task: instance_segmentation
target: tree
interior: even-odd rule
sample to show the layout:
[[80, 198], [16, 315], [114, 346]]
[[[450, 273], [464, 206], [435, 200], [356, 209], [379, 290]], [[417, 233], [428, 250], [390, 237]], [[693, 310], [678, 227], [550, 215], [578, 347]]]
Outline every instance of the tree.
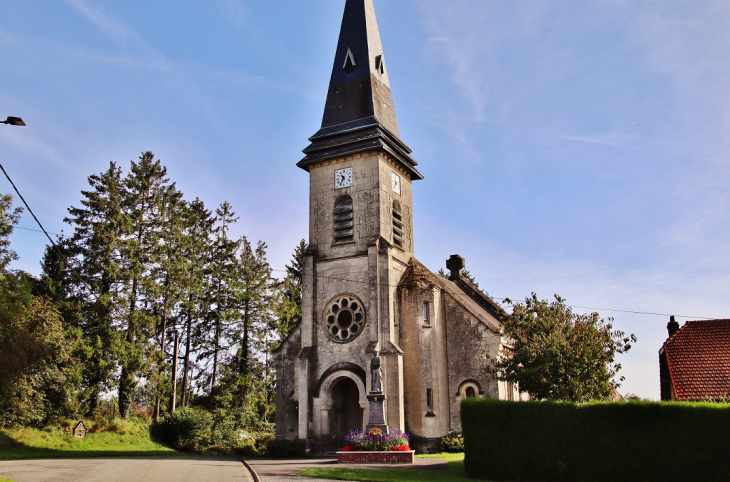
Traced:
[[276, 309], [278, 317], [278, 323], [276, 327], [280, 340], [284, 339], [300, 324], [302, 317], [302, 280], [304, 268], [304, 254], [307, 248], [306, 242], [303, 238], [296, 247], [291, 261], [291, 265], [286, 265], [286, 276], [280, 285], [280, 299]]
[[18, 259], [17, 253], [10, 248], [10, 243], [9, 238], [18, 222], [23, 211], [20, 206], [11, 211], [12, 200], [12, 196], [8, 194], [0, 196], [0, 271], [4, 272], [7, 268], [10, 262]]
[[136, 387], [138, 378], [148, 366], [149, 358], [149, 350], [155, 349], [148, 344], [153, 335], [157, 320], [153, 314], [153, 303], [155, 294], [153, 273], [156, 263], [160, 260], [155, 256], [162, 237], [162, 233], [169, 227], [164, 225], [166, 205], [176, 199], [174, 184], [169, 183], [166, 169], [159, 160], [155, 160], [152, 152], [147, 151], [141, 154], [138, 162], [132, 162], [131, 170], [124, 182], [126, 197], [123, 204], [125, 213], [130, 223], [130, 231], [122, 245], [122, 275], [123, 282], [121, 291], [127, 303], [126, 312], [122, 318], [123, 324], [123, 339], [120, 361], [121, 368], [118, 389], [119, 410], [121, 418], [127, 418], [132, 404], [132, 396]]
[[0, 368], [0, 426], [11, 425], [41, 425], [55, 416], [61, 415], [66, 406], [69, 389], [69, 379], [73, 377], [73, 365], [70, 357], [73, 347], [70, 331], [65, 330], [62, 318], [49, 299], [33, 295], [33, 289], [41, 284], [25, 272], [7, 270], [9, 262], [19, 258], [10, 247], [9, 237], [18, 222], [22, 209], [11, 210], [12, 198], [9, 194], [0, 198]]
[[66, 331], [61, 316], [48, 299], [30, 295], [31, 284], [24, 273], [20, 274], [6, 273], [0, 276], [0, 364], [3, 368], [0, 372], [0, 425], [30, 425], [41, 426], [55, 416], [62, 415], [68, 398], [67, 383], [68, 373], [73, 371], [71, 356], [73, 344]]
[[238, 276], [238, 266], [237, 251], [240, 246], [240, 241], [229, 238], [229, 230], [238, 220], [230, 204], [226, 200], [216, 211], [216, 215], [209, 223], [209, 233], [214, 235], [213, 243], [209, 248], [210, 254], [206, 271], [206, 277], [205, 290], [207, 294], [205, 302], [209, 309], [206, 319], [208, 325], [207, 330], [209, 334], [207, 342], [208, 350], [200, 356], [204, 358], [212, 358], [212, 372], [210, 380], [211, 392], [220, 379], [220, 368], [223, 361], [221, 357], [224, 350], [224, 341], [228, 333], [228, 325], [235, 315], [236, 301], [235, 290], [234, 286]]
[[272, 291], [273, 286], [271, 274], [271, 269], [266, 256], [266, 243], [259, 241], [255, 249], [244, 235], [240, 241], [239, 271], [236, 286], [236, 295], [238, 299], [239, 319], [234, 323], [232, 333], [233, 341], [239, 348], [237, 353], [239, 373], [245, 375], [251, 372], [252, 366], [258, 360], [254, 360], [254, 356], [257, 352], [266, 354], [266, 349], [263, 345], [269, 341], [266, 335], [274, 317], [274, 297]]
[[505, 351], [496, 357], [488, 357], [491, 362], [487, 369], [496, 374], [499, 380], [518, 384], [521, 391], [528, 392], [534, 399], [574, 401], [579, 402], [597, 399], [610, 399], [621, 384], [613, 379], [621, 367], [615, 360], [616, 355], [627, 352], [637, 337], [613, 329], [613, 319], [604, 320], [598, 313], [577, 314], [557, 295], [552, 303], [540, 299], [534, 293], [522, 303], [514, 303], [510, 300], [504, 301], [513, 307], [512, 314], [504, 317], [502, 321], [504, 333], [510, 340]]
[[119, 335], [120, 313], [123, 309], [124, 301], [120, 295], [123, 240], [130, 232], [130, 223], [123, 211], [125, 195], [121, 169], [113, 161], [105, 172], [87, 177], [90, 189], [82, 192], [81, 207], [68, 208], [69, 216], [63, 220], [74, 228], [73, 236], [59, 246], [64, 254], [63, 260], [49, 246], [44, 261], [44, 280], [61, 296], [65, 296], [69, 304], [78, 306], [79, 314], [76, 320], [67, 319], [66, 323], [75, 321], [82, 332], [84, 344], [80, 359], [83, 368], [82, 389], [82, 400], [89, 415], [93, 414], [103, 393], [110, 389], [114, 379], [120, 343]]
[[[463, 269], [460, 274], [476, 288], [479, 289], [479, 285], [474, 276], [467, 270]], [[446, 272], [443, 268], [440, 268], [437, 273], [441, 277], [448, 279], [450, 278], [450, 274]]]
[[150, 397], [154, 397], [155, 413], [155, 421], [159, 420], [162, 403], [171, 391], [171, 364], [166, 350], [168, 327], [175, 320], [175, 309], [179, 304], [182, 297], [182, 286], [188, 278], [188, 260], [183, 247], [188, 239], [184, 230], [188, 210], [182, 194], [174, 185], [164, 187], [160, 201], [160, 214], [159, 218], [161, 227], [158, 241], [151, 249], [152, 268], [150, 275], [152, 282], [149, 286], [153, 315], [156, 321], [155, 333], [159, 350], [151, 354], [148, 362], [150, 366], [147, 387], [151, 389]]

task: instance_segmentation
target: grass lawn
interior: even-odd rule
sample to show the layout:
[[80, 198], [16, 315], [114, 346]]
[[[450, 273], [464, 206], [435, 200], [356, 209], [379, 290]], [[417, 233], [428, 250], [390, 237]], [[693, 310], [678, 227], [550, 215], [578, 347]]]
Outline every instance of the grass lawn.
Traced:
[[312, 468], [298, 474], [303, 477], [370, 482], [427, 482], [434, 481], [447, 482], [470, 481], [474, 480], [466, 477], [464, 470], [464, 453], [457, 454], [441, 453], [442, 454], [418, 455], [417, 458], [441, 458], [447, 461], [447, 471], [402, 469], [332, 468]]
[[6, 460], [36, 458], [84, 457], [146, 455], [181, 455], [177, 451], [159, 444], [151, 440], [147, 426], [141, 423], [127, 422], [116, 422], [105, 430], [94, 433], [89, 433], [85, 439], [74, 438], [71, 434], [59, 429], [52, 429], [40, 430], [27, 428], [7, 429], [0, 430], [0, 460]]
[[0, 482], [14, 482], [13, 480], [5, 478], [0, 478]]

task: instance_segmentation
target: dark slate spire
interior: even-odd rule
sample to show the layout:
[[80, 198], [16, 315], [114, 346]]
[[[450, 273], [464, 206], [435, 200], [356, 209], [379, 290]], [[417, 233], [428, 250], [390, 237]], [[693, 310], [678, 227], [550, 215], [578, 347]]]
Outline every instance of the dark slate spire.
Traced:
[[309, 139], [312, 143], [304, 152], [307, 156], [297, 165], [307, 171], [309, 165], [324, 160], [373, 149], [383, 149], [397, 159], [410, 173], [413, 180], [424, 178], [414, 167], [418, 164], [410, 156], [411, 150], [400, 140], [398, 127], [389, 83], [387, 66], [384, 55], [372, 0], [347, 0], [325, 108], [321, 130]]

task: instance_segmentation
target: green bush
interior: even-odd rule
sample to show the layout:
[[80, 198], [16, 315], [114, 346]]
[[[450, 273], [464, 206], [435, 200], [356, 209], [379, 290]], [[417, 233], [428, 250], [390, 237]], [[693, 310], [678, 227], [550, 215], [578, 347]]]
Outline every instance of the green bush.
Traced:
[[503, 402], [495, 400], [468, 399], [462, 402], [461, 413], [465, 447], [465, 469], [470, 477], [498, 480], [529, 480], [603, 482], [662, 482], [727, 481], [730, 473], [730, 459], [727, 454], [730, 425], [730, 405], [707, 403], [598, 402], [585, 404], [550, 402]]
[[168, 415], [167, 419], [163, 422], [152, 427], [152, 435], [158, 440], [179, 450], [192, 451], [200, 451], [208, 447], [211, 441], [213, 420], [210, 413], [202, 409], [188, 407], [176, 411]]
[[275, 458], [300, 458], [305, 456], [305, 452], [303, 444], [298, 441], [274, 440], [268, 440], [266, 443], [266, 455]]
[[451, 431], [442, 439], [441, 444], [441, 451], [448, 453], [459, 453], [464, 452], [464, 439], [462, 433], [459, 431]]

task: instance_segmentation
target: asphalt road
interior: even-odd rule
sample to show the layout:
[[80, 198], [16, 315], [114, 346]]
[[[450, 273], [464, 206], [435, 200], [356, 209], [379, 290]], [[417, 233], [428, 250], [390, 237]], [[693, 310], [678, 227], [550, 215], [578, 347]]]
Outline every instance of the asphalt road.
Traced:
[[0, 478], [10, 478], [16, 482], [208, 482], [254, 482], [248, 472], [240, 461], [232, 458], [198, 457], [131, 457], [127, 458], [93, 459], [63, 459], [0, 461]]

